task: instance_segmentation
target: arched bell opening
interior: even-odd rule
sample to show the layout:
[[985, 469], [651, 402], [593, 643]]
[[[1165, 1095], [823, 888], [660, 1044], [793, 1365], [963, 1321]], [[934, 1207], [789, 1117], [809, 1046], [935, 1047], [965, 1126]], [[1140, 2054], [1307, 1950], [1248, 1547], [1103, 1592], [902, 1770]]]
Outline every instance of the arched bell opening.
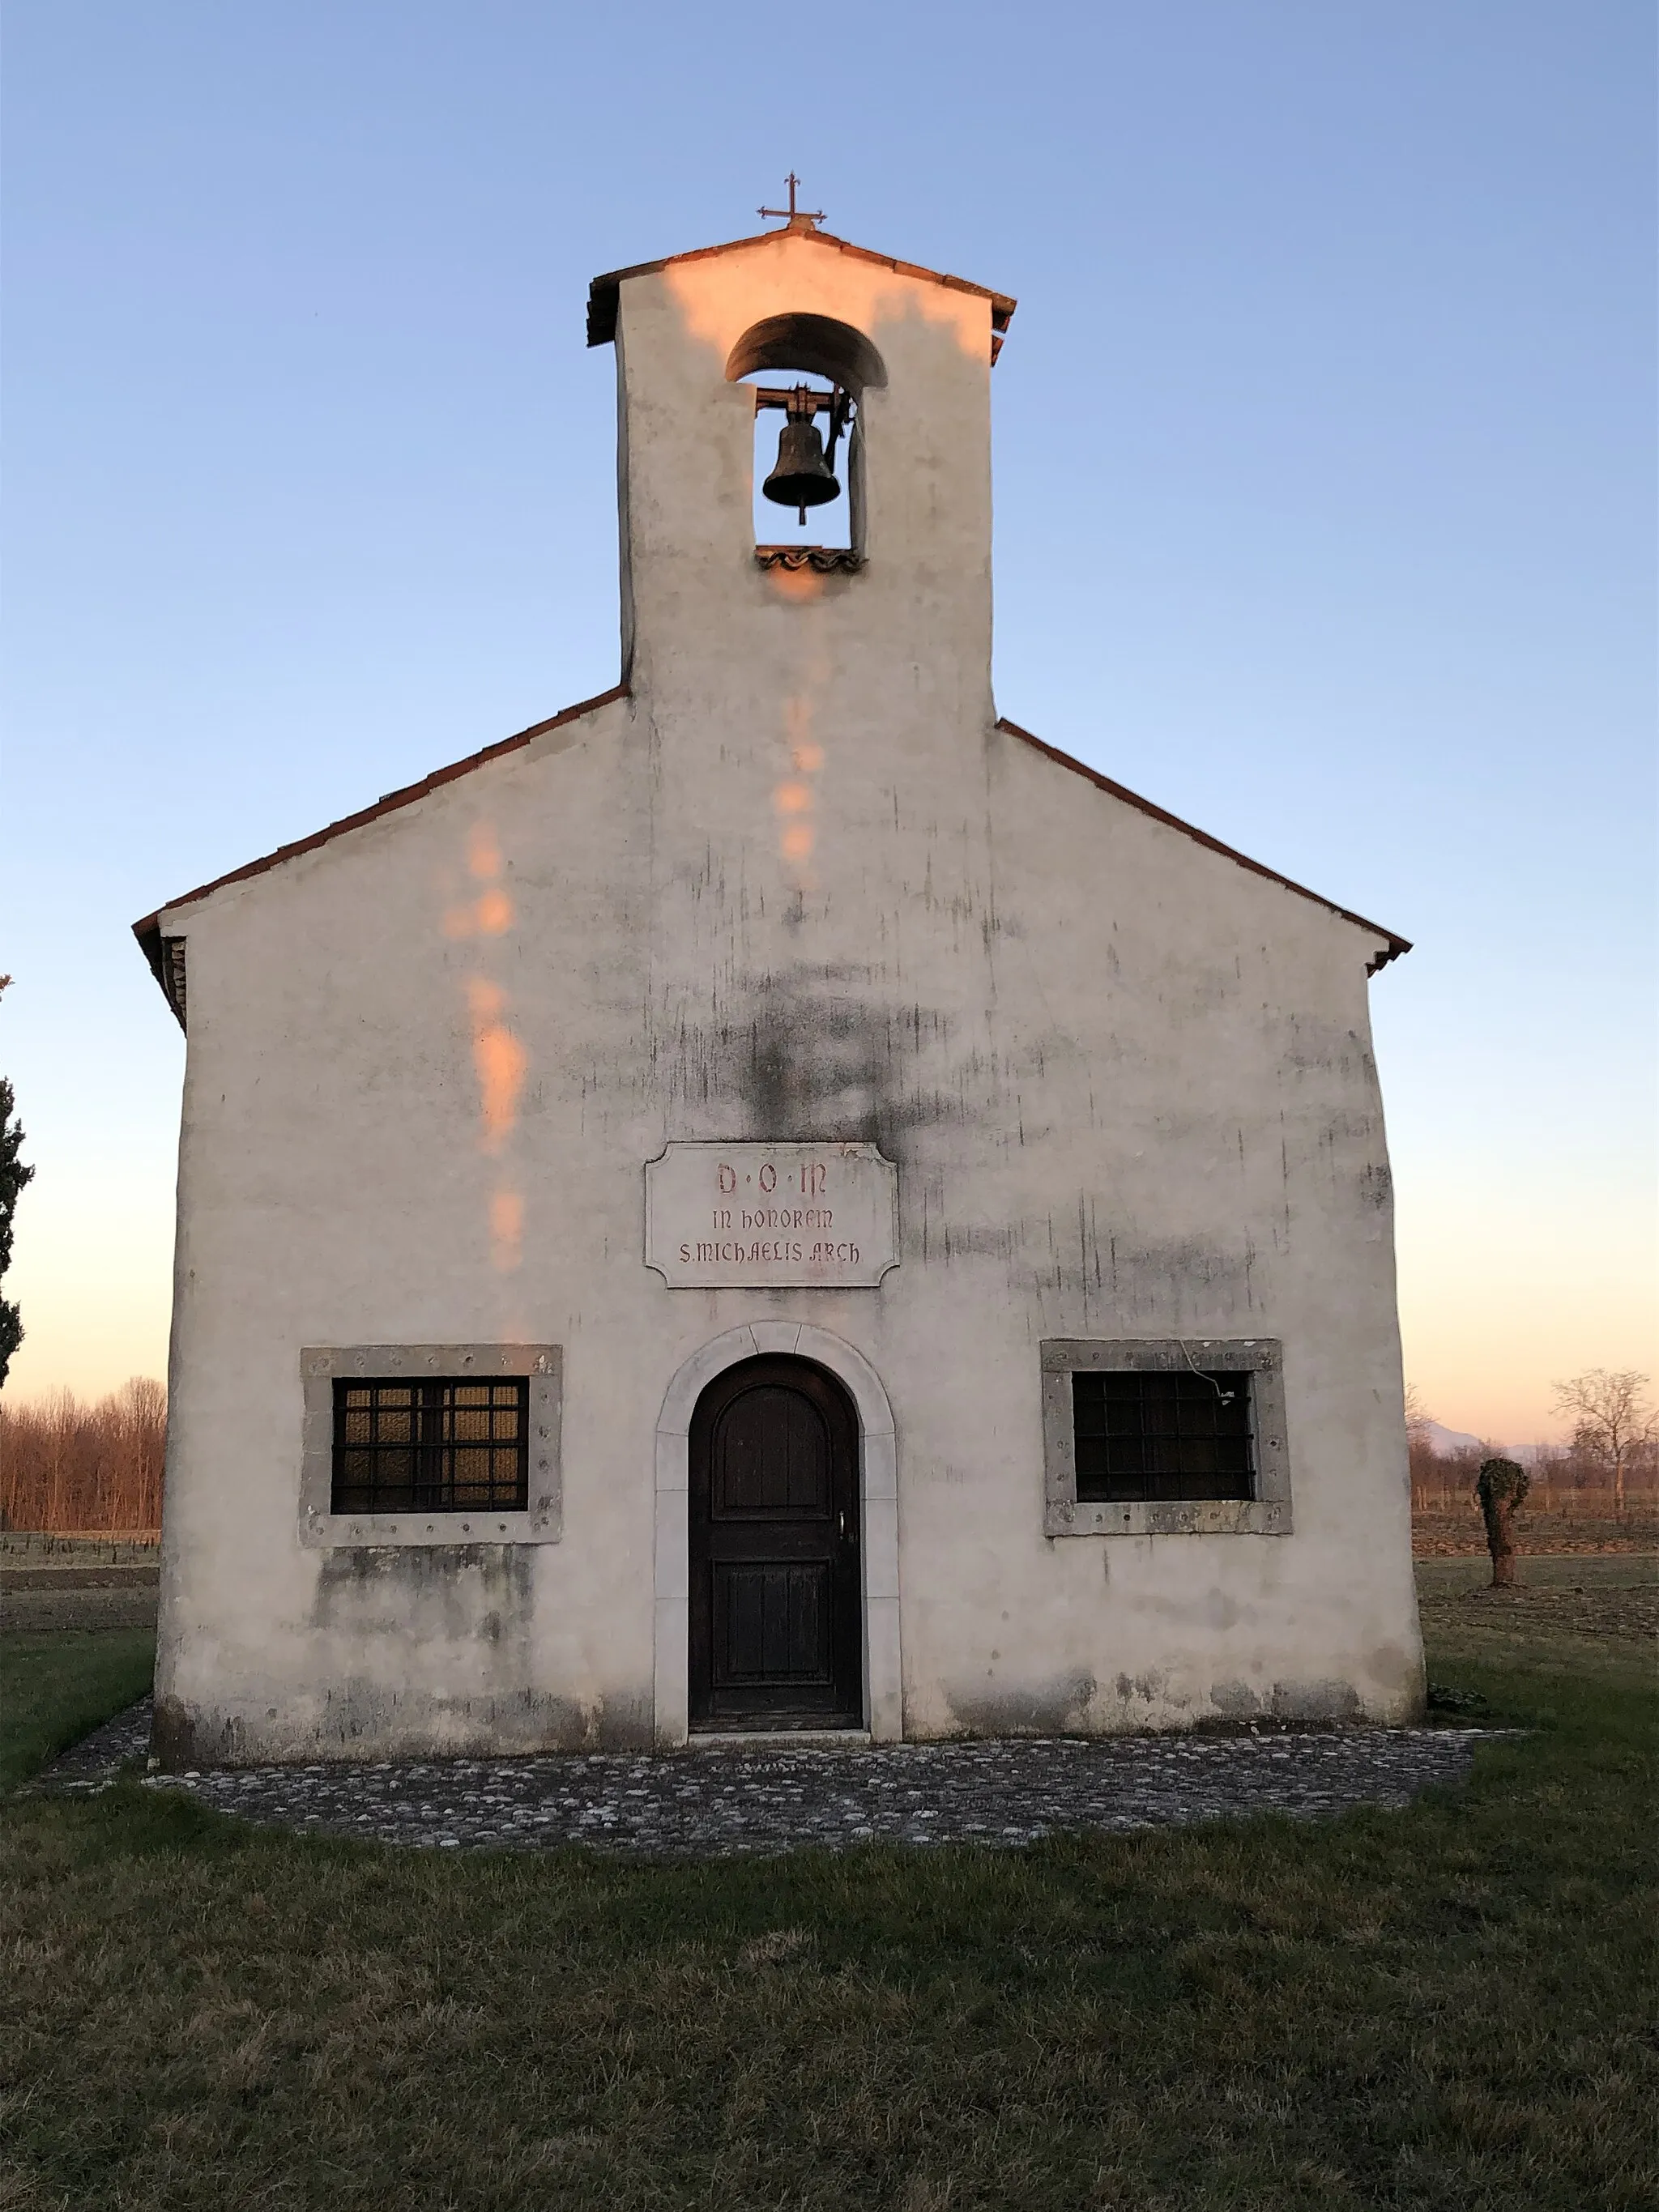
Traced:
[[885, 383], [885, 368], [877, 349], [860, 331], [828, 317], [803, 313], [770, 317], [750, 327], [732, 349], [726, 365], [727, 380], [750, 383], [756, 393], [753, 498], [757, 556], [763, 560], [799, 550], [842, 556], [847, 567], [856, 566], [862, 555], [862, 441], [860, 422], [865, 392]]
[[764, 319], [747, 330], [732, 348], [726, 368], [726, 380], [738, 382], [762, 371], [799, 369], [826, 383], [841, 386], [859, 399], [868, 388], [879, 388], [886, 383], [886, 370], [878, 350], [862, 331], [833, 319], [810, 313], [792, 313]]

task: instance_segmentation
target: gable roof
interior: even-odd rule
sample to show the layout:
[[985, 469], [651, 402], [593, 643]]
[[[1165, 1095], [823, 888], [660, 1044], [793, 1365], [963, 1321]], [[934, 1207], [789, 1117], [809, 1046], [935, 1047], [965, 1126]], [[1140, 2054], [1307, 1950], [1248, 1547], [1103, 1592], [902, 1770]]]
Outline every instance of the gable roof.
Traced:
[[307, 837], [281, 847], [169, 902], [131, 927], [158, 984], [183, 1027], [185, 1017], [183, 961], [167, 947], [177, 940], [162, 940], [160, 926], [161, 915], [191, 904], [229, 884], [261, 874], [416, 801], [445, 784], [522, 748], [541, 735], [630, 695], [625, 682], [579, 703], [380, 799], [376, 803], [329, 824]]
[[587, 313], [587, 344], [592, 347], [612, 343], [616, 333], [620, 283], [630, 278], [659, 272], [670, 266], [708, 258], [751, 247], [787, 235], [806, 240], [850, 257], [879, 265], [897, 274], [929, 282], [990, 301], [993, 331], [992, 358], [994, 363], [1017, 307], [1015, 298], [970, 282], [873, 252], [818, 229], [799, 217], [783, 230], [775, 230], [623, 268], [594, 277], [590, 285]]
[[1323, 908], [1331, 914], [1386, 941], [1386, 949], [1367, 965], [1370, 975], [1413, 948], [1410, 941], [1325, 897], [1213, 837], [1040, 738], [1005, 717], [996, 726], [1058, 764], [1085, 778], [1101, 790], [1244, 868]]
[[[631, 695], [629, 684], [623, 683], [380, 798], [376, 803], [183, 894], [135, 923], [132, 930], [164, 996], [183, 1027], [185, 1015], [185, 981], [181, 940], [162, 939], [160, 918], [230, 884], [267, 872], [419, 799], [442, 786], [529, 744], [533, 739]], [[1323, 908], [1326, 911], [1385, 941], [1387, 949], [1369, 963], [1371, 974], [1411, 949], [1410, 942], [1242, 854], [1004, 718], [996, 726], [1060, 766], [1086, 779], [1099, 789], [1243, 867]]]

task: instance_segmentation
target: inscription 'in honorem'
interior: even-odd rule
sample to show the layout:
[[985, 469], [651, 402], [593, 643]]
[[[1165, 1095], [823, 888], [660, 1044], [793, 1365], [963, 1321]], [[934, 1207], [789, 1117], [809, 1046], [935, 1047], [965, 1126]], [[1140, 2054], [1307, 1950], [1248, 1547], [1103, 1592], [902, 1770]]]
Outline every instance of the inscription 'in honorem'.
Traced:
[[661, 1273], [670, 1287], [799, 1285], [839, 1288], [875, 1287], [897, 1261], [897, 1180], [896, 1166], [870, 1145], [671, 1143], [660, 1158], [646, 1164], [646, 1264]]

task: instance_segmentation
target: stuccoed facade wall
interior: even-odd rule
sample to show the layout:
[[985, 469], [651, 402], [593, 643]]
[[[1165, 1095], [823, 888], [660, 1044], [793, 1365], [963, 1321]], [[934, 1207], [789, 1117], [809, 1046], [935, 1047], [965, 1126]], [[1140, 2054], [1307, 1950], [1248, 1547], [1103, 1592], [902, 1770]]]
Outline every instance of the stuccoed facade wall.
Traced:
[[[1109, 1731], [1253, 1714], [1407, 1718], [1420, 1702], [1386, 1146], [1368, 1028], [1366, 969], [1388, 940], [1127, 804], [996, 724], [990, 689], [989, 314], [988, 300], [789, 235], [624, 280], [620, 320], [625, 694], [316, 848], [161, 915], [162, 935], [186, 940], [189, 1003], [158, 1701], [162, 1754], [188, 1763], [672, 1741], [662, 1686], [660, 1419], [670, 1382], [702, 1346], [748, 1324], [805, 1323], [854, 1348], [884, 1387], [895, 1436], [902, 1700], [877, 1732]], [[316, 1547], [301, 1540], [302, 1350], [463, 1341], [561, 1347], [562, 1510], [556, 1541]], [[1045, 1536], [1041, 1340], [1177, 1337], [1282, 1340], [1292, 1534]], [[871, 1141], [898, 1164], [902, 1260], [877, 1290], [672, 1290], [642, 1263], [642, 1167], [672, 1139]], [[750, 510], [751, 397], [725, 370], [745, 329], [788, 311], [835, 317], [874, 343], [887, 380], [862, 398], [866, 568], [826, 577], [758, 569]]]

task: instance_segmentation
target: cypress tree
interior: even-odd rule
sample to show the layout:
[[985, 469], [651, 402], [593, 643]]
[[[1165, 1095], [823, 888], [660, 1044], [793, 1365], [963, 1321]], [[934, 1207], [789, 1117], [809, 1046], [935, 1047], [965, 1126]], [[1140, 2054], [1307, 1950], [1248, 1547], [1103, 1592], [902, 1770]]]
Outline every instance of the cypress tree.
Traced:
[[[12, 1255], [14, 1215], [18, 1195], [33, 1176], [34, 1170], [19, 1157], [25, 1133], [15, 1118], [13, 1087], [9, 1080], [0, 1077], [0, 1283], [9, 1269]], [[4, 1384], [12, 1357], [24, 1335], [18, 1305], [0, 1295], [0, 1387]], [[11, 981], [10, 976], [0, 977], [0, 994]]]

